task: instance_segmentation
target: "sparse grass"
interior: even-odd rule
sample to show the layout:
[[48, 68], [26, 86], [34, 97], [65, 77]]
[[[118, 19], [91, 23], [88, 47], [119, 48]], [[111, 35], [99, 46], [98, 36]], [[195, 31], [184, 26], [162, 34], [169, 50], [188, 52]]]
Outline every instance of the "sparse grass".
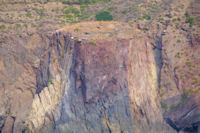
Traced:
[[53, 61], [54, 64], [56, 62], [56, 58], [54, 58]]
[[15, 28], [20, 28], [21, 26], [21, 24], [15, 24]]
[[175, 69], [178, 69], [179, 67], [180, 66], [175, 66], [174, 70]]
[[160, 10], [159, 9], [156, 5], [152, 5], [148, 8], [147, 9], [147, 10], [154, 11]]
[[65, 53], [62, 53], [61, 56], [61, 58], [64, 58]]
[[4, 63], [4, 68], [8, 68], [9, 67], [5, 64]]
[[76, 42], [80, 41], [79, 40], [79, 38], [77, 37], [73, 40]]
[[27, 17], [32, 18], [32, 16], [31, 12], [28, 12], [26, 15]]
[[40, 18], [41, 20], [44, 16], [45, 10], [44, 8], [41, 9], [35, 8], [33, 9], [39, 16], [40, 14]]
[[198, 83], [198, 79], [196, 78], [195, 77], [192, 81], [192, 85], [194, 85]]
[[175, 105], [173, 103], [170, 107], [171, 111], [172, 110], [176, 109]]
[[187, 95], [186, 95], [182, 97], [179, 103], [175, 105], [173, 103], [170, 107], [170, 109], [173, 110], [178, 108], [186, 104], [187, 103], [188, 103]]
[[158, 20], [158, 22], [165, 20], [161, 17], [159, 17]]
[[51, 84], [53, 83], [51, 79], [48, 79], [48, 83], [52, 83]]
[[151, 19], [151, 16], [148, 14], [144, 14], [143, 17], [144, 19], [149, 20]]
[[113, 5], [111, 6], [106, 10], [111, 11], [112, 11], [117, 8]]
[[187, 17], [185, 22], [190, 24], [189, 25], [191, 28], [194, 24], [194, 18], [192, 17]]
[[176, 53], [175, 57], [177, 58], [181, 58], [181, 54], [179, 53], [180, 52]]
[[160, 97], [163, 97], [164, 95], [164, 93], [160, 93]]
[[181, 39], [180, 41], [178, 38], [177, 43], [181, 43]]
[[186, 67], [187, 65], [191, 70], [192, 66], [192, 63], [190, 61], [186, 61], [185, 65], [186, 63]]
[[196, 90], [189, 88], [191, 89], [187, 89], [185, 92], [186, 97], [187, 96], [191, 94], [197, 94], [200, 90], [200, 88], [197, 88]]
[[80, 30], [77, 28], [73, 30], [75, 31], [73, 32], [78, 32]]
[[191, 28], [194, 24], [195, 26], [194, 22], [194, 18], [192, 16], [191, 18], [188, 12], [185, 13], [186, 18], [185, 22], [190, 24], [189, 25]]
[[160, 103], [161, 107], [165, 110], [166, 113], [167, 111], [167, 104], [161, 101]]
[[34, 6], [38, 6], [37, 2], [36, 4], [35, 2]]
[[96, 42], [92, 41], [90, 41], [89, 44], [95, 46], [96, 46]]

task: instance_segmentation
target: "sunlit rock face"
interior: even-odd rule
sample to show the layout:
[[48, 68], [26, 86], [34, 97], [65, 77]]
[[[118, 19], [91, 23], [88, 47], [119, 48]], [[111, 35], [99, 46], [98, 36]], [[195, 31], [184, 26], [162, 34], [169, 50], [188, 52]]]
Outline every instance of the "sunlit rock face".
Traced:
[[158, 82], [157, 75], [157, 70], [153, 52], [149, 40], [145, 38], [139, 30], [134, 31], [129, 25], [123, 23], [109, 22], [93, 22], [89, 23], [81, 23], [70, 27], [64, 28], [58, 31], [53, 36], [45, 59], [48, 60], [40, 64], [42, 77], [40, 73], [37, 78], [39, 80], [48, 80], [43, 77], [50, 77], [47, 87], [42, 88], [40, 83], [37, 84], [40, 88], [33, 100], [30, 115], [26, 121], [26, 131], [33, 132], [67, 132], [96, 133], [100, 132], [127, 133], [141, 133], [145, 132], [154, 133], [173, 133], [174, 131], [164, 121], [160, 110], [159, 101], [157, 94]]

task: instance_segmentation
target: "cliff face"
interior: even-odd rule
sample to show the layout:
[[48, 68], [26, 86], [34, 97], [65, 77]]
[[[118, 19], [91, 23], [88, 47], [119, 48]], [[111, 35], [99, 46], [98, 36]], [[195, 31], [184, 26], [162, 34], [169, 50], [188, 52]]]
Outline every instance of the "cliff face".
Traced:
[[[164, 122], [162, 115], [157, 91], [158, 87], [158, 77], [154, 54], [149, 40], [143, 36], [139, 30], [135, 31], [125, 23], [109, 22], [93, 22], [89, 23], [82, 23], [58, 30], [50, 40], [50, 44], [48, 50], [44, 56], [44, 61], [41, 61], [39, 72], [37, 75], [38, 84], [38, 88], [37, 92], [34, 96], [30, 113], [25, 122], [26, 131], [35, 132], [80, 132], [84, 133], [91, 132], [113, 132], [117, 133], [126, 132], [134, 132], [138, 133], [147, 132], [171, 133], [175, 131]], [[47, 87], [43, 87], [41, 81], [48, 82]]]
[[[187, 89], [183, 90], [179, 90], [179, 86], [186, 86], [187, 82], [178, 78], [183, 69], [174, 68], [175, 63], [173, 57], [166, 54], [164, 49], [160, 49], [160, 55], [155, 52], [159, 47], [151, 44], [156, 42], [150, 40], [140, 29], [134, 29], [126, 23], [114, 22], [84, 22], [61, 29], [50, 35], [33, 34], [30, 38], [20, 40], [18, 44], [22, 49], [12, 48], [4, 49], [0, 54], [4, 57], [9, 52], [14, 58], [2, 58], [0, 64], [0, 68], [8, 71], [2, 71], [1, 81], [5, 81], [2, 87], [1, 92], [0, 125], [1, 132], [6, 133], [13, 132], [17, 133], [26, 132], [39, 132], [66, 133], [64, 132], [99, 133], [105, 132], [114, 133], [174, 133], [181, 130], [192, 132], [198, 131], [199, 115], [198, 96], [196, 91], [195, 95], [191, 92], [187, 92]], [[170, 50], [166, 41], [172, 33], [160, 37], [157, 44], [163, 48]], [[198, 52], [198, 39], [193, 39], [193, 46], [188, 45], [187, 48], [194, 52]], [[8, 61], [12, 61], [17, 67], [7, 66]], [[194, 58], [194, 62], [198, 63], [198, 58]], [[160, 66], [158, 58], [162, 57], [160, 61], [162, 65]], [[166, 72], [165, 64], [170, 70]], [[199, 67], [191, 68], [197, 71]], [[172, 90], [174, 84], [177, 88]], [[7, 81], [13, 77], [13, 81]], [[173, 84], [165, 84], [167, 81]], [[175, 108], [170, 107], [173, 103]], [[171, 32], [169, 27], [168, 32]], [[23, 46], [22, 44], [28, 44]]]

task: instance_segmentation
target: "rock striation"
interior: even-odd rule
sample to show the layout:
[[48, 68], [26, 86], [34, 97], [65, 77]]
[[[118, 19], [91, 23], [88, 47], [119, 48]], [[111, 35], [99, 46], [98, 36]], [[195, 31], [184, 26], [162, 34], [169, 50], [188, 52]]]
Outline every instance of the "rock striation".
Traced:
[[58, 30], [52, 37], [50, 43], [49, 50], [46, 54], [45, 61], [41, 62], [40, 69], [42, 74], [38, 75], [37, 79], [42, 81], [49, 80], [48, 86], [43, 88], [39, 81], [37, 85], [41, 88], [34, 97], [31, 110], [26, 122], [26, 131], [33, 132], [79, 132], [83, 133], [94, 132], [133, 133], [131, 132], [140, 133], [144, 132], [155, 133], [169, 133], [176, 132], [165, 123], [159, 103], [159, 99], [157, 91], [158, 87], [158, 79], [157, 68], [153, 51], [149, 41], [139, 30], [135, 30], [125, 23], [113, 22], [85, 22]]
[[[0, 131], [3, 133], [22, 133], [20, 132], [29, 133], [69, 133], [73, 132], [90, 133], [174, 133], [178, 131], [190, 132], [198, 131], [199, 123], [199, 108], [198, 104], [199, 98], [197, 94], [191, 98], [190, 91], [188, 95], [186, 90], [179, 90], [178, 86], [186, 86], [188, 83], [180, 82], [177, 77], [183, 70], [175, 68], [176, 63], [172, 56], [162, 51], [162, 48], [170, 49], [165, 40], [169, 40], [170, 35], [161, 36], [157, 42], [159, 46], [159, 50], [160, 54], [154, 53], [158, 46], [151, 44], [156, 42], [152, 41], [145, 33], [138, 29], [135, 29], [126, 23], [116, 22], [83, 22], [57, 30], [55, 33], [46, 35], [34, 34], [25, 40], [20, 40], [18, 45], [21, 49], [9, 47], [13, 52], [2, 50], [0, 57], [6, 57], [7, 52], [15, 58], [0, 58], [0, 70], [7, 70], [1, 71], [4, 76], [0, 76], [1, 81], [5, 81], [2, 87], [0, 95], [2, 97], [0, 103]], [[193, 41], [196, 46], [188, 46], [192, 52], [199, 52], [194, 47], [198, 48], [198, 41]], [[179, 105], [172, 109], [167, 107], [174, 104]], [[9, 61], [13, 61], [13, 65], [7, 66]], [[165, 65], [168, 66], [169, 71], [165, 72]], [[166, 81], [171, 82], [170, 86], [165, 84]], [[198, 58], [194, 58], [194, 62], [198, 62]], [[171, 29], [166, 29], [168, 34]], [[196, 72], [200, 67], [195, 67]], [[7, 80], [13, 78], [12, 82]], [[175, 90], [171, 90], [174, 86]], [[160, 61], [158, 64], [158, 57]], [[170, 76], [175, 78], [167, 77]]]

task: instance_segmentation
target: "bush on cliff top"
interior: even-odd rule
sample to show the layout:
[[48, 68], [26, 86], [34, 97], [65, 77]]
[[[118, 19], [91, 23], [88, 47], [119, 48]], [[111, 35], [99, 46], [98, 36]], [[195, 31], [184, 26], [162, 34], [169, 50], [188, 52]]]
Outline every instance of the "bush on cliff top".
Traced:
[[109, 21], [113, 20], [113, 18], [111, 14], [109, 12], [105, 11], [100, 11], [102, 12], [97, 13], [95, 17], [97, 21]]

